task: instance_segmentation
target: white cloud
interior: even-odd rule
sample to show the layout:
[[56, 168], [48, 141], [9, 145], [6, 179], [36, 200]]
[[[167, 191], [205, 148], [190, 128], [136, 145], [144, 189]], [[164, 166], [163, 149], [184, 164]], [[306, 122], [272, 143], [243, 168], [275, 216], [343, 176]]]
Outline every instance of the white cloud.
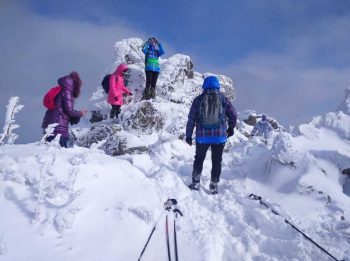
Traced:
[[221, 69], [234, 80], [237, 90], [237, 98], [236, 102], [240, 110], [249, 108], [268, 113], [284, 124], [291, 124], [301, 123], [309, 120], [314, 116], [327, 112], [335, 110], [337, 105], [342, 98], [343, 91], [350, 82], [350, 54], [347, 49], [350, 41], [350, 36], [346, 33], [345, 28], [350, 28], [350, 17], [332, 17], [312, 25], [302, 33], [287, 39], [285, 49], [278, 53], [257, 52], [252, 54], [236, 63]]

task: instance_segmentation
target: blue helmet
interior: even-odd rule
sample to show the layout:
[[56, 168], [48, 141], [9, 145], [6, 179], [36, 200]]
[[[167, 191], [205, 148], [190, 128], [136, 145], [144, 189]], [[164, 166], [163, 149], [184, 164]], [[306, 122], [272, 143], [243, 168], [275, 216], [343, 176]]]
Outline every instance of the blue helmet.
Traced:
[[209, 76], [204, 79], [204, 82], [202, 88], [205, 89], [211, 89], [209, 88], [216, 89], [220, 89], [220, 84], [218, 78], [215, 76]]

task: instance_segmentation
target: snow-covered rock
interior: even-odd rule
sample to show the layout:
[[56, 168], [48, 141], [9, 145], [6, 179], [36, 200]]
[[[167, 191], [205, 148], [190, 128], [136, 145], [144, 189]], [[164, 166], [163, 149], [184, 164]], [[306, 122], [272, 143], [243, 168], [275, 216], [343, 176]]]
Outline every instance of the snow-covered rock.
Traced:
[[337, 109], [339, 111], [341, 111], [345, 113], [346, 114], [350, 115], [350, 86], [349, 86], [345, 89], [344, 94], [345, 92], [345, 96], [343, 100], [339, 105]]
[[300, 133], [309, 136], [317, 135], [318, 131], [323, 128], [334, 130], [339, 136], [346, 139], [350, 139], [350, 115], [346, 114], [341, 111], [336, 112], [330, 112], [325, 114], [321, 116], [314, 117], [309, 124], [303, 124], [298, 127]]
[[[148, 147], [142, 146], [142, 142], [136, 137], [124, 131], [121, 125], [115, 124], [101, 125], [93, 125], [90, 129], [85, 135], [81, 135], [79, 139], [76, 141], [76, 145], [84, 147], [89, 148], [93, 147], [101, 149], [107, 154], [113, 156], [123, 155], [127, 153], [131, 154], [136, 153], [143, 153], [148, 151]], [[136, 139], [138, 142], [134, 143]]]
[[[240, 112], [238, 116], [239, 120], [250, 126], [254, 126], [262, 116], [262, 114], [258, 114], [253, 110], [247, 110]], [[272, 127], [277, 131], [283, 131], [285, 130], [283, 126], [279, 124], [277, 120], [275, 118], [268, 116], [268, 120]]]
[[159, 131], [163, 128], [165, 121], [165, 116], [159, 111], [155, 108], [155, 104], [149, 101], [145, 101], [138, 103], [134, 106], [130, 106], [128, 111], [125, 111], [122, 117], [125, 118], [123, 125], [124, 129], [130, 132], [139, 133], [151, 134], [154, 132]]
[[[160, 58], [161, 72], [158, 79], [156, 91], [156, 99], [148, 101], [142, 101], [142, 93], [145, 87], [144, 55], [141, 50], [143, 43], [141, 39], [135, 38], [130, 38], [115, 43], [114, 48], [114, 62], [110, 72], [114, 71], [120, 63], [127, 63], [130, 70], [130, 77], [126, 86], [134, 93], [131, 100], [127, 100], [121, 111], [118, 123], [122, 126], [125, 131], [135, 135], [150, 135], [157, 133], [164, 137], [168, 135], [167, 139], [182, 137], [184, 136], [186, 122], [190, 106], [194, 98], [202, 92], [202, 85], [204, 77], [212, 74], [208, 73], [202, 74], [193, 70], [193, 63], [188, 55], [177, 54], [165, 59]], [[106, 101], [106, 95], [100, 85], [90, 99], [91, 103], [90, 108], [93, 112], [92, 123], [102, 119], [107, 122], [110, 106]], [[235, 97], [235, 92], [232, 80], [226, 76], [222, 75], [217, 75], [221, 85], [221, 91], [225, 93], [232, 102]], [[82, 137], [85, 141], [89, 137], [93, 138], [93, 132]], [[148, 146], [148, 143], [141, 146]], [[94, 143], [94, 141], [88, 143]]]
[[303, 157], [295, 147], [292, 140], [292, 136], [288, 133], [286, 132], [282, 132], [275, 136], [273, 144], [271, 149], [272, 157], [280, 162], [280, 163], [288, 165], [294, 167], [301, 161]]

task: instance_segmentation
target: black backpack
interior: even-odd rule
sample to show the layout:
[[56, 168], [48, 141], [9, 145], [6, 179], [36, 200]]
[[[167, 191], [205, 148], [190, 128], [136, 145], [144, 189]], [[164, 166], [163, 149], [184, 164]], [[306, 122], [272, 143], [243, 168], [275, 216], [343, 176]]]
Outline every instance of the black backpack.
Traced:
[[110, 74], [107, 74], [103, 79], [101, 83], [102, 86], [106, 94], [108, 94], [109, 90], [109, 84]]
[[203, 94], [200, 104], [200, 112], [199, 110], [200, 117], [200, 121], [203, 128], [208, 129], [214, 129], [219, 128], [224, 119], [225, 112], [224, 111], [225, 106], [224, 101], [224, 96], [219, 93], [207, 92]]

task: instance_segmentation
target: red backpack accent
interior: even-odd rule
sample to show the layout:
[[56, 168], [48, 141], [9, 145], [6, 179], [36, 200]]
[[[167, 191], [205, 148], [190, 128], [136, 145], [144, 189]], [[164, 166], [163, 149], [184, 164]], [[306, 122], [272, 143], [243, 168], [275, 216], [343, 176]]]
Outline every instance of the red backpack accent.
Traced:
[[61, 86], [57, 86], [52, 88], [45, 94], [43, 101], [43, 105], [49, 110], [54, 109], [55, 107], [55, 105], [54, 100], [58, 93], [61, 91], [62, 87]]

